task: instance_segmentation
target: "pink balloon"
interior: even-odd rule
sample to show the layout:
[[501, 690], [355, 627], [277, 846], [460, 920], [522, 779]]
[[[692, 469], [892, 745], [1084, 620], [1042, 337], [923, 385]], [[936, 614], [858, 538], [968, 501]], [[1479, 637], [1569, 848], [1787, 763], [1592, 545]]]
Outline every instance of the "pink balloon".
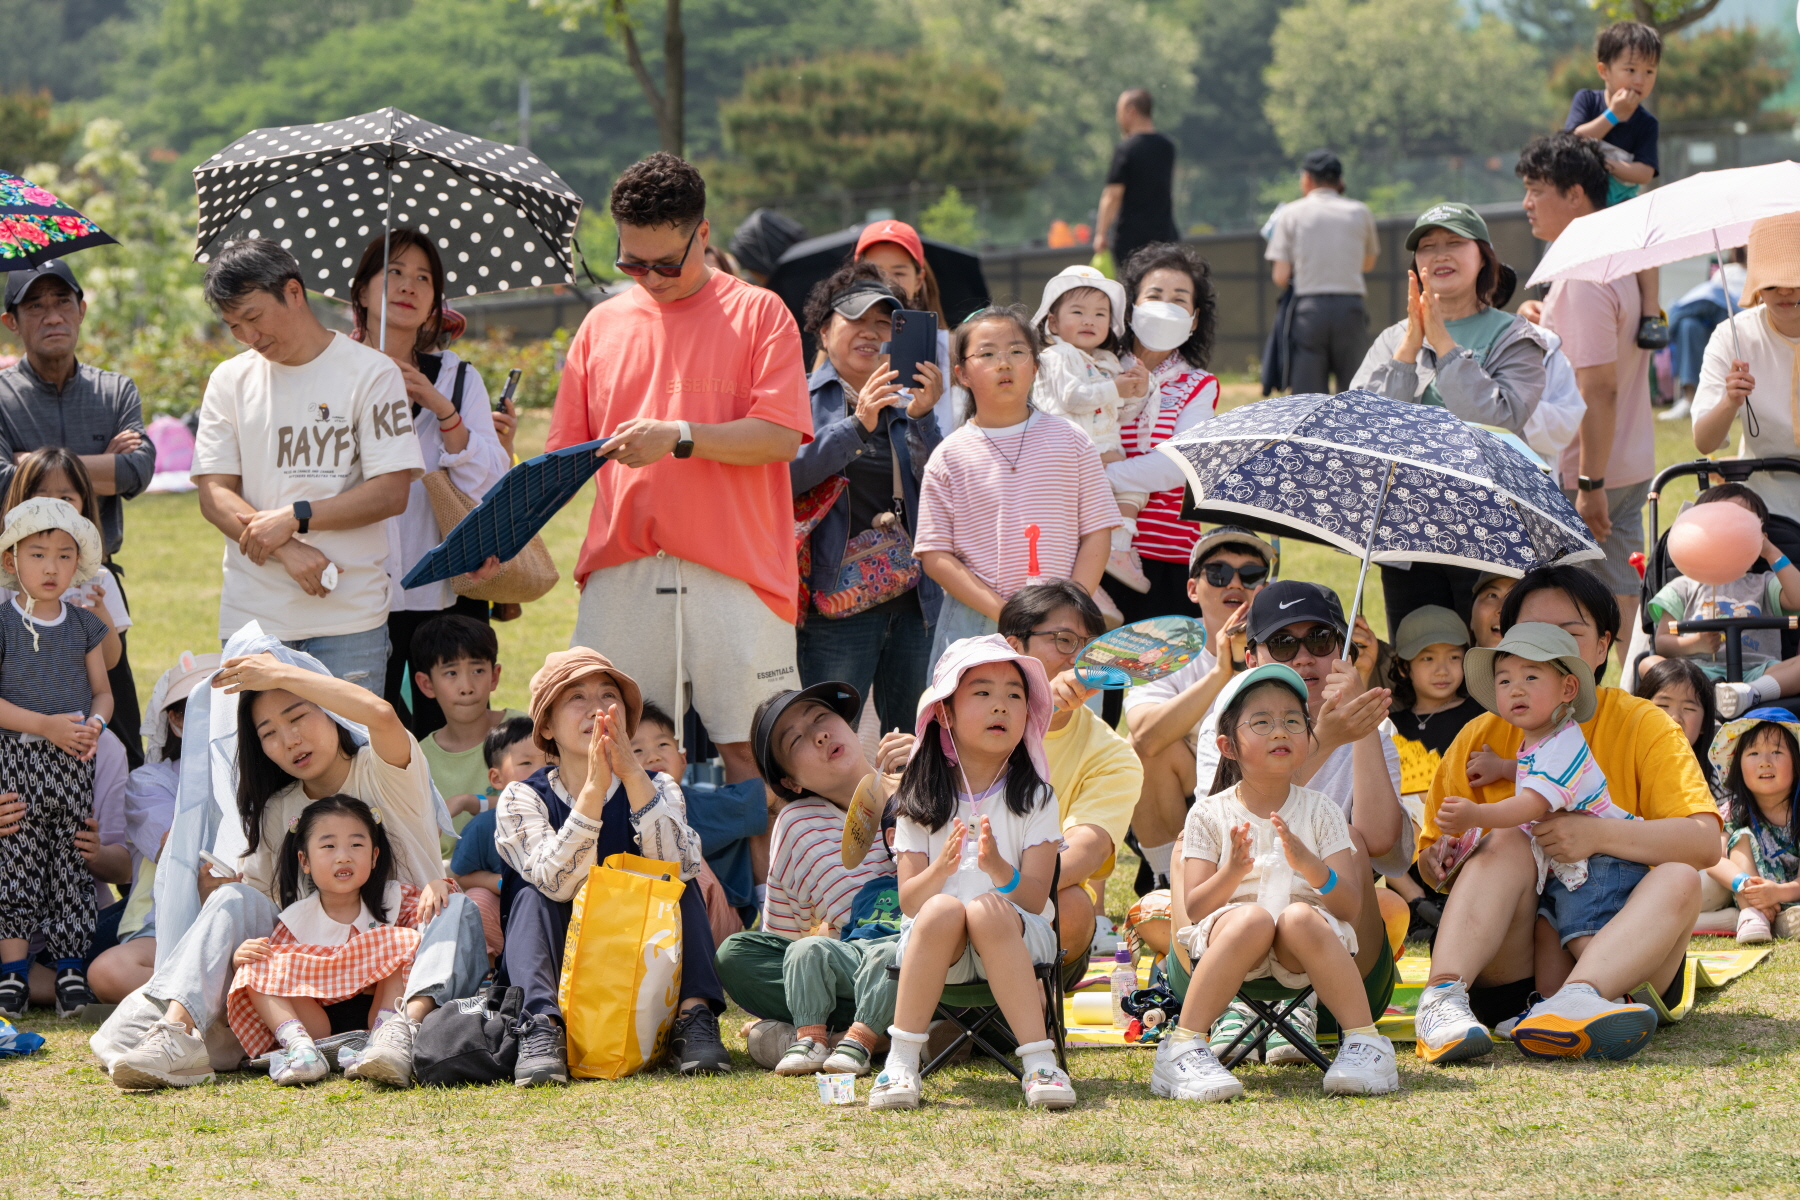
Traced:
[[1670, 559], [1682, 574], [1700, 583], [1718, 585], [1729, 583], [1745, 575], [1759, 558], [1765, 537], [1761, 523], [1755, 514], [1735, 502], [1719, 501], [1696, 505], [1680, 515], [1671, 527], [1666, 543]]

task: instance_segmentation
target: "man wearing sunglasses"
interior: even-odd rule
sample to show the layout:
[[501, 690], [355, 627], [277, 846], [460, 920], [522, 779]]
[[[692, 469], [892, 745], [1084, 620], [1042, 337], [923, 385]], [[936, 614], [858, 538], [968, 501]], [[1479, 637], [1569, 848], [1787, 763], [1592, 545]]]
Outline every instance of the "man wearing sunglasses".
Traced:
[[599, 454], [613, 461], [596, 475], [596, 501], [575, 571], [583, 591], [572, 643], [601, 649], [659, 705], [679, 718], [691, 698], [734, 783], [757, 774], [750, 743], [752, 712], [771, 691], [795, 686], [796, 561], [788, 464], [813, 430], [797, 325], [777, 296], [707, 267], [706, 186], [698, 171], [675, 155], [657, 152], [626, 170], [613, 187], [609, 208], [620, 232], [615, 264], [635, 285], [591, 310], [570, 345], [546, 445], [552, 450], [604, 438]]
[[[1244, 527], [1222, 525], [1202, 535], [1190, 555], [1188, 597], [1198, 605], [1207, 636], [1205, 649], [1188, 665], [1161, 680], [1129, 689], [1124, 698], [1124, 711], [1133, 747], [1144, 765], [1144, 788], [1131, 822], [1145, 859], [1138, 892], [1164, 885], [1173, 851], [1195, 792], [1196, 732], [1220, 691], [1242, 665], [1242, 639], [1251, 601], [1267, 582], [1277, 555], [1274, 547]], [[1215, 651], [1226, 643], [1234, 643], [1233, 654], [1220, 656]]]

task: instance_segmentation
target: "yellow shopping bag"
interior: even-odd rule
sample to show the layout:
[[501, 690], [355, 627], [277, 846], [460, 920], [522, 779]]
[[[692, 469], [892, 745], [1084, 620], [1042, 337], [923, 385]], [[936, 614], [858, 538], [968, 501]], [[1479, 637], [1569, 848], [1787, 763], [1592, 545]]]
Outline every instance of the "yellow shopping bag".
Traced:
[[679, 864], [616, 853], [592, 868], [573, 901], [558, 997], [566, 1028], [569, 1071], [575, 1077], [618, 1079], [644, 1069], [663, 1054], [678, 1000], [682, 943], [679, 905], [685, 886], [679, 879]]

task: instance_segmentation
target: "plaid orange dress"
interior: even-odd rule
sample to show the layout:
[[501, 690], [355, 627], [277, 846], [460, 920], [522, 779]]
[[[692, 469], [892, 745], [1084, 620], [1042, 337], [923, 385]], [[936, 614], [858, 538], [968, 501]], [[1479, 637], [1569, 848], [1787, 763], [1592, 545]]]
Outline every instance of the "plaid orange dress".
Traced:
[[[404, 883], [389, 882], [384, 906], [393, 916], [393, 922], [385, 924], [365, 915], [341, 945], [301, 944], [284, 919], [306, 906], [317, 908], [317, 893], [282, 911], [270, 939], [271, 956], [237, 969], [226, 1006], [227, 1021], [248, 1056], [257, 1057], [275, 1045], [274, 1035], [257, 1014], [250, 1000], [250, 992], [283, 997], [307, 997], [327, 1005], [352, 998], [411, 963], [420, 943], [419, 888]], [[352, 928], [330, 921], [339, 930]], [[318, 914], [309, 925], [319, 925]]]

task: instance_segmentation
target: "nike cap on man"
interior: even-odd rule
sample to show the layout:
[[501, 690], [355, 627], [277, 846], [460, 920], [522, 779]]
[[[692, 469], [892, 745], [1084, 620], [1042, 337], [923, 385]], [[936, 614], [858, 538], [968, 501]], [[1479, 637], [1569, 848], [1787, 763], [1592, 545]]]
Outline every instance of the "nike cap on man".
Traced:
[[1346, 630], [1346, 622], [1339, 600], [1331, 590], [1315, 583], [1293, 580], [1281, 580], [1264, 587], [1253, 599], [1247, 625], [1248, 641], [1260, 644], [1282, 629], [1295, 623], [1316, 622], [1328, 624], [1341, 634]]

